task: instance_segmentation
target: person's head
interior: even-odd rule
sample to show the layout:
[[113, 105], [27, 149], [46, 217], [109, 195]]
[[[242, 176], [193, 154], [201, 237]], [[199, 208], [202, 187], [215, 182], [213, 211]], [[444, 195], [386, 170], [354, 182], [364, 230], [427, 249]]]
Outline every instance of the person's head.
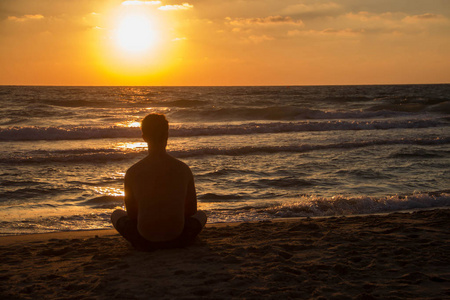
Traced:
[[142, 135], [144, 140], [148, 143], [157, 146], [166, 146], [168, 137], [168, 122], [163, 114], [149, 114], [142, 120], [141, 125]]

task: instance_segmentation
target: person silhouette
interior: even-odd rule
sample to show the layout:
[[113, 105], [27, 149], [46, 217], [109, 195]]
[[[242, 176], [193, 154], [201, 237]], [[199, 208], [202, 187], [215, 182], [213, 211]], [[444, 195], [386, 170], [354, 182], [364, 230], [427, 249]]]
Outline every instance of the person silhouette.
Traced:
[[168, 122], [163, 114], [149, 114], [142, 120], [141, 127], [143, 140], [148, 143], [148, 155], [128, 169], [125, 175], [124, 190], [125, 194], [124, 199], [126, 211], [119, 209], [114, 211], [111, 216], [111, 220], [115, 229], [136, 248], [140, 250], [150, 250], [168, 248], [184, 247], [192, 243], [203, 228], [207, 221], [207, 216], [203, 211], [197, 210], [197, 200], [193, 174], [186, 164], [168, 154], [166, 150], [168, 135]]

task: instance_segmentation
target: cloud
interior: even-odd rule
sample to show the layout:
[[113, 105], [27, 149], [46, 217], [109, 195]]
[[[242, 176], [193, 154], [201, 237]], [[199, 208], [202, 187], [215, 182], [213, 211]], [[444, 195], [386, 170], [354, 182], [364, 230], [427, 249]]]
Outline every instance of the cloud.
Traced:
[[426, 14], [408, 16], [403, 19], [404, 22], [411, 23], [434, 22], [440, 22], [448, 20], [444, 17], [444, 16], [436, 14], [428, 13], [424, 13]]
[[248, 18], [231, 18], [229, 17], [225, 18], [225, 24], [231, 27], [231, 32], [240, 39], [240, 42], [257, 44], [268, 41], [271, 41], [284, 36], [286, 28], [302, 28], [305, 26], [303, 22], [288, 16], [281, 16], [277, 15], [275, 16]]
[[12, 16], [8, 16], [7, 20], [17, 22], [23, 22], [31, 20], [39, 20], [44, 18], [44, 16], [39, 14], [34, 14], [36, 15], [25, 15], [20, 17]]
[[365, 35], [376, 35], [380, 34], [384, 35], [388, 34], [389, 35], [393, 34], [396, 35], [406, 33], [412, 33], [416, 31], [416, 29], [410, 26], [406, 26], [402, 19], [405, 18], [406, 14], [402, 12], [393, 12], [373, 13], [365, 11], [361, 11], [356, 13], [352, 12], [342, 15], [336, 19], [334, 23], [330, 24], [329, 28], [335, 28], [339, 30], [346, 28], [352, 29], [356, 32], [359, 32]]
[[254, 43], [260, 43], [266, 41], [274, 40], [274, 38], [270, 36], [264, 35], [252, 35], [248, 37], [249, 40]]
[[404, 13], [397, 13], [387, 12], [378, 14], [365, 11], [361, 11], [357, 13], [346, 13], [344, 17], [348, 19], [363, 22], [385, 21], [391, 21], [400, 20], [404, 15]]
[[309, 17], [310, 18], [328, 16], [333, 16], [337, 15], [341, 13], [343, 9], [339, 4], [332, 2], [328, 3], [303, 4], [290, 5], [282, 10], [281, 9], [281, 13], [285, 15], [298, 16], [305, 18]]
[[365, 34], [381, 34], [392, 33], [397, 35], [400, 34], [416, 34], [419, 32], [430, 32], [438, 28], [434, 25], [444, 24], [448, 24], [449, 20], [442, 15], [430, 13], [426, 13], [418, 15], [409, 15], [404, 12], [386, 12], [377, 14], [364, 11], [356, 13], [349, 13], [344, 15], [339, 18], [340, 24], [350, 28], [359, 29], [365, 29]]
[[133, 1], [126, 1], [122, 2], [122, 5], [128, 6], [131, 5], [157, 5], [161, 4], [161, 1], [142, 1], [137, 0]]
[[157, 9], [161, 10], [185, 10], [192, 9], [193, 7], [193, 5], [186, 3], [181, 4], [183, 5], [168, 5], [162, 6]]
[[295, 20], [288, 16], [281, 16], [277, 15], [279, 16], [270, 16], [263, 18], [236, 18], [232, 19], [228, 17], [226, 19], [230, 25], [236, 26], [255, 25], [276, 25], [287, 24], [299, 26], [304, 26], [303, 22], [300, 20]]
[[318, 30], [297, 30], [299, 29], [287, 31], [289, 32], [286, 34], [290, 37], [303, 36], [321, 36], [325, 37], [327, 36], [350, 37], [355, 37], [366, 32], [366, 30], [362, 29], [355, 29], [347, 28], [343, 29], [327, 28], [328, 29]]

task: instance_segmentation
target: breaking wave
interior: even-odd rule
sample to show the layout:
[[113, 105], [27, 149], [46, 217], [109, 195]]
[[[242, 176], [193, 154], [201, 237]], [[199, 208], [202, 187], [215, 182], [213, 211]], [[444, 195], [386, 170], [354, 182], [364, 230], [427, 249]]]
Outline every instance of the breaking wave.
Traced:
[[[281, 204], [247, 205], [242, 201], [241, 207], [226, 209], [220, 209], [208, 210], [208, 203], [203, 206], [200, 198], [199, 208], [206, 211], [209, 223], [269, 221], [280, 218], [348, 216], [364, 214], [389, 213], [400, 211], [439, 208], [450, 208], [450, 190], [433, 192], [419, 192], [407, 195], [396, 195], [384, 197], [371, 197], [367, 196], [355, 197], [336, 196], [331, 198], [311, 197], [305, 197]], [[23, 219], [19, 221], [6, 221], [0, 222], [0, 236], [30, 233], [38, 233], [60, 231], [73, 231], [111, 228], [110, 215], [114, 208], [123, 204], [122, 197], [108, 196], [101, 196], [87, 201], [83, 204], [89, 207], [98, 209], [95, 213], [81, 214]], [[220, 201], [233, 202], [237, 200], [227, 196], [221, 197], [205, 194], [205, 202], [214, 201]]]
[[[414, 128], [423, 128], [449, 126], [447, 119], [433, 119], [413, 120], [375, 120], [367, 121], [363, 120], [347, 121], [340, 120], [326, 121], [275, 122], [269, 123], [255, 122], [237, 125], [230, 124], [222, 125], [195, 125], [173, 126], [170, 129], [170, 136], [175, 137], [204, 136], [231, 135], [237, 135], [267, 133], [303, 132], [312, 131], [355, 130], [380, 130]], [[95, 127], [73, 126], [71, 127], [13, 127], [0, 129], [0, 141], [55, 140], [80, 140], [110, 138], [140, 138], [141, 134], [140, 129], [135, 127], [121, 127], [117, 126], [109, 127]]]
[[[313, 151], [332, 149], [352, 149], [372, 146], [395, 145], [441, 145], [450, 143], [450, 137], [443, 138], [438, 137], [434, 138], [412, 138], [390, 139], [373, 140], [350, 142], [323, 144], [312, 144], [277, 146], [246, 146], [226, 149], [219, 147], [203, 147], [192, 149], [173, 151], [167, 151], [175, 157], [183, 158], [216, 155], [237, 156], [260, 154], [267, 154], [284, 152], [301, 153]], [[104, 149], [86, 148], [84, 149], [45, 151], [31, 151], [27, 153], [16, 156], [10, 155], [6, 157], [0, 158], [0, 163], [12, 164], [23, 163], [61, 162], [82, 163], [105, 162], [135, 159], [141, 157], [147, 153], [146, 147], [129, 152], [118, 149]]]
[[261, 209], [266, 213], [274, 217], [308, 217], [346, 215], [365, 214], [382, 213], [396, 211], [415, 209], [423, 209], [437, 207], [450, 207], [450, 190], [436, 192], [426, 193], [416, 193], [409, 195], [397, 195], [380, 198], [365, 196], [349, 198], [342, 196], [337, 196], [330, 198], [319, 198], [315, 197], [307, 198], [300, 202], [288, 203], [273, 206]]
[[384, 197], [374, 197], [366, 196], [354, 197], [336, 196], [329, 198], [311, 196], [310, 198], [306, 196], [296, 200], [266, 205], [258, 206], [247, 205], [236, 209], [225, 209], [208, 212], [209, 219], [212, 223], [219, 222], [234, 222], [271, 220], [277, 218], [313, 217], [347, 216], [365, 214], [387, 213], [399, 211], [450, 207], [450, 190], [433, 192], [418, 192], [407, 195], [396, 195]]

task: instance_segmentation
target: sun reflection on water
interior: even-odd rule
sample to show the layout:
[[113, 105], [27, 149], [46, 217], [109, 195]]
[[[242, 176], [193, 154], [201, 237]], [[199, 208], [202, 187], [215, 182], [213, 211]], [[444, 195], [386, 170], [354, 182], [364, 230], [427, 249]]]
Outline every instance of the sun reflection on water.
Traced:
[[97, 193], [101, 195], [114, 196], [124, 196], [124, 192], [123, 189], [119, 188], [107, 187], [95, 187], [94, 190]]
[[119, 127], [124, 127], [135, 128], [139, 128], [141, 124], [139, 121], [125, 121], [127, 122], [116, 123], [115, 125]]
[[147, 143], [146, 143], [142, 141], [140, 142], [122, 142], [115, 144], [115, 146], [114, 147], [123, 151], [135, 152], [139, 152], [144, 151], [147, 149]]
[[115, 172], [114, 174], [110, 175], [110, 178], [113, 179], [123, 179], [125, 175], [125, 172]]
[[138, 122], [134, 121], [136, 122], [132, 122], [126, 126], [130, 127], [140, 127], [140, 122]]

